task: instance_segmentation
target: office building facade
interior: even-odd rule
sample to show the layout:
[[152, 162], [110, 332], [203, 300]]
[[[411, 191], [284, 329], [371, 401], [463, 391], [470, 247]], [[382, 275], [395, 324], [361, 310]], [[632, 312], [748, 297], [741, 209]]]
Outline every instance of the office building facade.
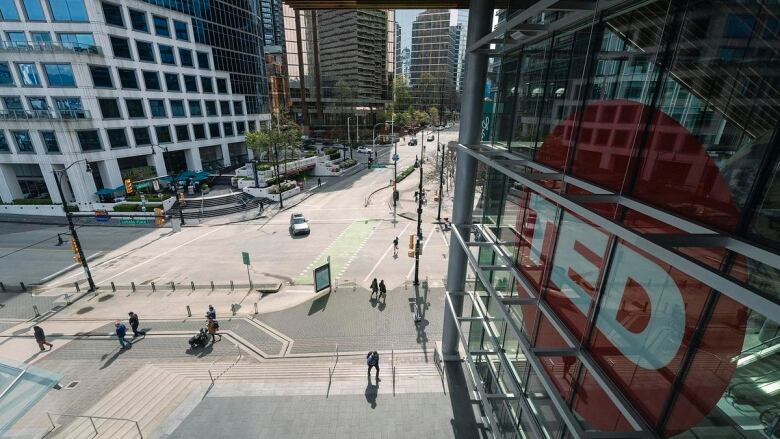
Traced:
[[455, 96], [457, 87], [459, 58], [460, 28], [457, 22], [457, 10], [439, 9], [427, 9], [418, 15], [412, 23], [412, 36], [409, 71], [409, 81], [412, 88], [412, 100], [414, 105], [423, 109], [431, 107], [445, 107], [451, 111], [457, 103]]
[[[601, 1], [580, 9], [555, 8], [556, 2], [529, 2], [524, 9], [509, 9], [495, 31], [490, 34], [490, 15], [479, 11], [494, 2], [472, 0], [469, 51], [464, 91], [450, 258], [443, 352], [454, 359], [460, 345], [495, 437], [574, 438], [586, 437], [755, 438], [780, 437], [780, 145], [780, 52], [780, 10], [775, 2], [685, 1]], [[491, 115], [481, 110], [489, 61], [498, 63]], [[486, 170], [477, 187], [477, 163]]]
[[82, 159], [91, 166], [71, 166], [62, 178], [65, 199], [88, 211], [97, 199], [96, 191], [118, 189], [127, 175], [163, 176], [185, 170], [213, 170], [248, 160], [248, 151], [243, 141], [245, 131], [255, 129], [269, 118], [268, 89], [263, 58], [263, 33], [258, 4], [214, 3], [205, 8], [189, 3], [166, 1], [25, 0], [20, 2], [6, 1], [0, 4], [2, 43], [0, 47], [0, 88], [3, 121], [0, 127], [0, 198], [7, 203], [24, 198], [43, 198], [59, 204], [54, 173]]

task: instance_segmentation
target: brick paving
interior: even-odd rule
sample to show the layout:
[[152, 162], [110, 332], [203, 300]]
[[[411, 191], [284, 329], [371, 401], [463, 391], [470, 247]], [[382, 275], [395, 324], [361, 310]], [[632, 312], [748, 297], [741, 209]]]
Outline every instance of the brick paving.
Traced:
[[31, 319], [35, 317], [33, 309], [33, 305], [37, 306], [40, 313], [42, 314], [50, 310], [53, 306], [53, 302], [58, 297], [50, 296], [34, 296], [29, 293], [6, 293], [0, 293], [0, 318]]

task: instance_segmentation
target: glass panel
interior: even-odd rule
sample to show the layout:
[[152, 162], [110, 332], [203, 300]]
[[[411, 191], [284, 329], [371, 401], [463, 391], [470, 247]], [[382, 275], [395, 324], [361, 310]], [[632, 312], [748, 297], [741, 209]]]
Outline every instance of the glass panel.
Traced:
[[135, 70], [125, 69], [117, 69], [121, 84], [123, 89], [139, 89], [139, 87], [136, 75]]
[[34, 149], [29, 131], [23, 130], [25, 131], [11, 131], [13, 137], [14, 137], [19, 153], [35, 153]]
[[140, 41], [136, 40], [136, 46], [138, 54], [139, 60], [143, 61], [154, 62], [156, 61], [153, 47], [152, 43]]
[[104, 14], [105, 20], [107, 24], [116, 26], [125, 27], [124, 24], [121, 7], [120, 6], [107, 3], [102, 3], [102, 9]]
[[571, 407], [584, 429], [594, 429], [606, 432], [626, 432], [633, 431], [632, 427], [587, 369], [583, 367], [582, 372], [582, 377], [575, 390], [575, 397]]
[[20, 17], [17, 9], [13, 0], [0, 0], [0, 19], [7, 21], [19, 21]]
[[167, 117], [167, 114], [164, 102], [163, 100], [153, 99], [149, 100], [150, 109], [152, 117], [157, 118], [163, 118]]
[[90, 66], [90, 71], [92, 78], [94, 87], [113, 88], [113, 84], [109, 67], [104, 67]]
[[0, 63], [0, 86], [13, 86], [14, 84], [13, 77], [10, 69], [8, 63]]
[[88, 17], [86, 11], [83, 0], [47, 0], [54, 21], [63, 21], [84, 22], [88, 21]]
[[175, 65], [176, 63], [174, 54], [173, 47], [165, 45], [158, 45], [159, 50], [160, 54], [160, 62], [164, 64], [170, 64]]
[[21, 63], [16, 65], [19, 70], [19, 74], [21, 79], [24, 86], [36, 87], [40, 87], [42, 85], [39, 78], [38, 74], [37, 69], [34, 63]]
[[172, 141], [170, 130], [169, 126], [156, 126], [155, 129], [158, 144], [167, 143], [171, 143]]
[[145, 113], [142, 99], [125, 99], [125, 103], [127, 108], [128, 116], [131, 118], [145, 118]]
[[132, 59], [131, 53], [127, 39], [114, 37], [110, 37], [110, 41], [113, 53], [116, 58]]
[[177, 92], [181, 91], [178, 74], [166, 73], [164, 74], [166, 85], [167, 91], [175, 91]]
[[60, 151], [55, 131], [41, 131], [40, 133], [42, 141], [48, 153], [59, 153]]
[[130, 146], [127, 141], [126, 134], [124, 129], [107, 129], [106, 131], [108, 136], [109, 142], [112, 149], [126, 147]]
[[155, 35], [166, 37], [170, 37], [170, 33], [167, 18], [153, 15], [153, 20], [155, 31]]
[[90, 130], [86, 131], [77, 131], [78, 136], [81, 148], [84, 151], [100, 150], [102, 147], [100, 140], [99, 134], [97, 130]]
[[131, 9], [129, 9], [131, 24], [133, 30], [145, 32], [149, 32], [147, 17], [145, 12]]
[[49, 86], [52, 87], [75, 87], [76, 85], [75, 78], [70, 64], [42, 64], [46, 73]]
[[143, 74], [144, 82], [146, 90], [161, 90], [161, 85], [159, 75], [157, 72], [148, 71], [144, 71]]
[[22, 2], [28, 21], [45, 21], [46, 18], [39, 0], [23, 0]]
[[536, 416], [547, 438], [556, 438], [561, 432], [563, 428], [563, 422], [558, 415], [548, 394], [542, 385], [536, 373], [531, 369], [529, 372], [528, 382], [525, 396], [532, 407], [534, 408]]
[[136, 146], [151, 145], [151, 139], [148, 127], [141, 127], [139, 128], [134, 128], [132, 129], [135, 142]]
[[182, 48], [178, 48], [180, 62], [182, 66], [193, 67], [193, 58], [191, 50]]
[[186, 22], [184, 22], [173, 20], [175, 35], [177, 40], [185, 41], [189, 41], [189, 34]]
[[116, 99], [104, 99], [100, 98], [102, 99], [98, 99], [99, 106], [101, 110], [102, 116], [105, 119], [121, 118], [121, 115], [118, 104]]

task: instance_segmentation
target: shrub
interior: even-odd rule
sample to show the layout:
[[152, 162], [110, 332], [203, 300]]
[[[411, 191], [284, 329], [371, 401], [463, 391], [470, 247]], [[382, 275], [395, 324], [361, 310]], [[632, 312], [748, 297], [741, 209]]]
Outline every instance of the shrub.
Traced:
[[133, 212], [140, 211], [140, 206], [141, 205], [137, 204], [119, 203], [121, 204], [116, 204], [113, 209], [116, 212]]
[[[290, 180], [286, 180], [281, 183], [281, 190], [282, 192], [287, 191], [296, 187], [297, 185], [298, 184], [294, 181]], [[274, 185], [269, 188], [268, 192], [272, 194], [279, 194], [280, 190], [279, 189], [279, 185]]]
[[[171, 195], [161, 194], [145, 194], [144, 196], [147, 201], [161, 201], [167, 199]], [[130, 195], [125, 197], [125, 201], [140, 202], [141, 200], [141, 194]]]
[[336, 160], [340, 158], [341, 157], [339, 152], [337, 150], [336, 152], [329, 154], [328, 155], [329, 160]]
[[347, 159], [342, 162], [339, 165], [341, 169], [346, 169], [353, 166], [357, 164], [357, 161], [353, 159]]
[[53, 204], [51, 198], [23, 198], [21, 199], [14, 199], [12, 203], [16, 205], [49, 205]]
[[399, 173], [396, 180], [396, 184], [401, 181], [414, 172], [415, 168], [414, 165], [410, 165], [410, 166]]

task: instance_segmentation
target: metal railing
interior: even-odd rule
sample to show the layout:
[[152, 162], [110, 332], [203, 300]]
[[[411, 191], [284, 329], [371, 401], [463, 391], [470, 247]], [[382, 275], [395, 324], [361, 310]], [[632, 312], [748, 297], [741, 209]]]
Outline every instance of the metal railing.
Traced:
[[16, 42], [0, 42], [0, 51], [10, 51], [23, 53], [28, 52], [43, 52], [60, 53], [65, 52], [96, 55], [102, 55], [102, 51], [98, 46], [89, 44], [79, 43], [66, 43], [48, 42], [26, 41], [20, 41]]
[[394, 363], [394, 344], [392, 344], [391, 347], [391, 367], [393, 391], [393, 396], [395, 396], [396, 386], [395, 377], [396, 379], [396, 369]]
[[79, 418], [88, 418], [95, 432], [95, 436], [99, 436], [99, 432], [95, 423], [94, 419], [119, 421], [130, 422], [134, 423], [137, 429], [139, 436], [139, 438], [143, 439], [143, 435], [139, 425], [137, 421], [131, 419], [112, 417], [106, 417], [86, 415], [81, 415], [62, 413], [57, 413], [47, 412], [47, 416], [52, 426], [52, 431], [57, 428], [52, 418], [52, 415], [59, 416], [63, 416]]
[[51, 119], [70, 120], [78, 120], [76, 119], [88, 120], [92, 118], [91, 113], [87, 110], [0, 110], [0, 119], [11, 120]]
[[335, 348], [335, 361], [332, 367], [329, 367], [329, 371], [328, 375], [329, 377], [328, 388], [326, 393], [326, 397], [329, 396], [329, 391], [331, 387], [332, 381], [332, 377], [335, 372], [338, 363], [339, 357], [339, 350], [338, 343]]

